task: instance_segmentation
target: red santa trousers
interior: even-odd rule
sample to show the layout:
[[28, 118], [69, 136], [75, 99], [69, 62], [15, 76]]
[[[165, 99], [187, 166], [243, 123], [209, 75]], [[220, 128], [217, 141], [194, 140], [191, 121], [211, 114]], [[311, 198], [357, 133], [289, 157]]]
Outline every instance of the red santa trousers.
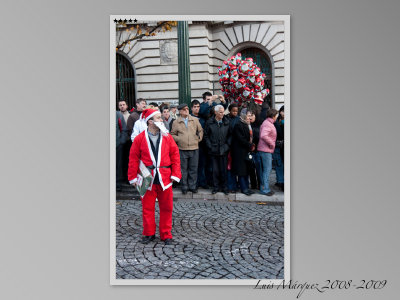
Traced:
[[155, 215], [155, 205], [156, 197], [158, 201], [160, 213], [159, 230], [161, 240], [172, 239], [171, 228], [172, 230], [172, 222], [173, 200], [173, 195], [172, 186], [163, 191], [162, 187], [158, 184], [153, 184], [152, 189], [147, 191], [142, 199], [142, 207], [143, 229], [143, 236], [150, 236], [155, 235], [156, 230]]

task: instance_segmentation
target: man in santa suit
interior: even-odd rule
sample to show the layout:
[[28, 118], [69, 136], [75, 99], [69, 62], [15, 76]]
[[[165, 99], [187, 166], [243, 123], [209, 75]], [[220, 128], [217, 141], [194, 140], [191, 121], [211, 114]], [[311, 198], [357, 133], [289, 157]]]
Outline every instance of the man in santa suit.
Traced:
[[144, 114], [143, 118], [147, 125], [147, 129], [143, 131], [135, 137], [130, 151], [128, 175], [128, 179], [131, 184], [135, 186], [138, 179], [140, 160], [150, 170], [153, 177], [153, 183], [142, 198], [143, 233], [142, 243], [146, 244], [155, 239], [156, 224], [155, 221], [155, 202], [157, 197], [159, 203], [160, 217], [159, 227], [160, 239], [168, 245], [172, 243], [172, 236], [171, 232], [172, 226], [173, 195], [172, 188], [172, 181], [180, 182], [181, 176], [181, 171], [179, 150], [174, 140], [165, 127], [161, 117], [161, 113], [158, 110], [148, 109], [141, 114]]

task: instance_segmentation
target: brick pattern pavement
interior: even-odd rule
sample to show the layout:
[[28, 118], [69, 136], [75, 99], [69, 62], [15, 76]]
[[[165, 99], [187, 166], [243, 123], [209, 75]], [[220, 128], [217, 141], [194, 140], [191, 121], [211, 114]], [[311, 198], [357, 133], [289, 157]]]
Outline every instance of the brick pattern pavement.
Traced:
[[[255, 203], [241, 203], [225, 201], [191, 200], [174, 200], [173, 225], [173, 232], [174, 240], [172, 245], [165, 245], [159, 239], [157, 227], [156, 240], [146, 245], [140, 243], [142, 229], [141, 210], [141, 201], [117, 200], [116, 241], [117, 245], [116, 254], [117, 279], [267, 279], [283, 279], [284, 246], [284, 206], [259, 205]], [[156, 220], [158, 224], [158, 205]]]

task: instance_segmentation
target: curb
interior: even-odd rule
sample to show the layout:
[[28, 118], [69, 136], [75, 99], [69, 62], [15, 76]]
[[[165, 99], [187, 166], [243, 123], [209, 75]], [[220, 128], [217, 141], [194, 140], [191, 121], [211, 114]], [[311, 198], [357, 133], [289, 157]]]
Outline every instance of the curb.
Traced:
[[[217, 194], [212, 194], [210, 190], [198, 189], [198, 193], [194, 194], [192, 192], [188, 192], [184, 196], [179, 188], [175, 188], [173, 191], [173, 199], [179, 201], [191, 200], [218, 201], [243, 202], [258, 203], [262, 204], [277, 205], [284, 205], [284, 192], [271, 189], [276, 193], [272, 196], [268, 196], [257, 193], [257, 192], [249, 196], [241, 193], [231, 193], [227, 195], [221, 192], [215, 193]], [[117, 193], [116, 198], [118, 200], [140, 200], [139, 194], [129, 186], [127, 185], [123, 187], [122, 192]]]

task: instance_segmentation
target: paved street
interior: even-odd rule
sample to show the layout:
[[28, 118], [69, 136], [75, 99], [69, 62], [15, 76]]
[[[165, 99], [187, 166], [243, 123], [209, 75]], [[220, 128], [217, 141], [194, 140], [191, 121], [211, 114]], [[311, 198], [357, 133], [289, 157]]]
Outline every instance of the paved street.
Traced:
[[[165, 246], [159, 239], [158, 230], [156, 234], [156, 240], [146, 245], [140, 243], [142, 229], [141, 212], [141, 202], [137, 200], [117, 200], [116, 205], [117, 279], [261, 279], [283, 278], [284, 207], [280, 205], [267, 205], [255, 202], [234, 202], [227, 200], [181, 199], [174, 200], [173, 224], [173, 231], [174, 241], [172, 245]], [[156, 220], [158, 224], [158, 204]]]

